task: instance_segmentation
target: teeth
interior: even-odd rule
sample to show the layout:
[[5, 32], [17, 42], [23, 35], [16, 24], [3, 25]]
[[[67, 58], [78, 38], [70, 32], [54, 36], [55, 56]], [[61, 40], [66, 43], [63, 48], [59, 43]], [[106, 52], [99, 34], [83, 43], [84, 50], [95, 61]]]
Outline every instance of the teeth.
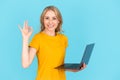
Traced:
[[55, 26], [52, 25], [47, 26], [51, 28]]

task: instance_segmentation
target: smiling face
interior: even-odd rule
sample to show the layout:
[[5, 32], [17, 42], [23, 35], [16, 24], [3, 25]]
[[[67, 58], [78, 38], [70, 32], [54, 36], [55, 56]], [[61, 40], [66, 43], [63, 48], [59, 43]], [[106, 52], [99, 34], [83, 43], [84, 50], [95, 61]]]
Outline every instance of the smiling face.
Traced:
[[45, 8], [42, 13], [40, 19], [41, 27], [41, 31], [39, 32], [45, 31], [43, 30], [54, 31], [56, 32], [54, 33], [61, 32], [62, 22], [62, 17], [60, 11], [58, 10], [59, 9], [54, 6], [49, 6]]
[[49, 32], [53, 31], [52, 32], [54, 31], [55, 33], [55, 30], [58, 26], [59, 22], [56, 15], [52, 10], [48, 10], [45, 15], [44, 18], [44, 23], [45, 31], [51, 31]]

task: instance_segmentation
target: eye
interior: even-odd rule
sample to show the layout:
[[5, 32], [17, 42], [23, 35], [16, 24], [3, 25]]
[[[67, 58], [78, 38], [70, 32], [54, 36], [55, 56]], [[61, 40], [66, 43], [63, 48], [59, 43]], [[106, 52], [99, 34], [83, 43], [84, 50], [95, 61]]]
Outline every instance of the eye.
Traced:
[[43, 18], [47, 20], [50, 18], [48, 17]]
[[53, 20], [56, 20], [58, 18], [54, 17], [53, 16]]

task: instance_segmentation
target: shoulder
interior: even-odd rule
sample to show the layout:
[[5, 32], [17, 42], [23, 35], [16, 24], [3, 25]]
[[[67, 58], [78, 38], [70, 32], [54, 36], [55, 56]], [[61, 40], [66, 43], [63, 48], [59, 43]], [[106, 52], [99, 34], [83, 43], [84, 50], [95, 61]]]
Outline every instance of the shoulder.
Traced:
[[37, 33], [33, 35], [32, 40], [35, 41], [39, 41], [41, 38], [41, 34], [39, 33]]
[[41, 37], [41, 33], [39, 33], [41, 32], [37, 33], [32, 37], [36, 38], [40, 38]]
[[67, 40], [68, 40], [68, 38], [65, 34], [59, 33], [58, 34], [62, 39]]
[[68, 45], [68, 37], [64, 34], [59, 34], [59, 36], [62, 36], [60, 38], [63, 42], [66, 48]]

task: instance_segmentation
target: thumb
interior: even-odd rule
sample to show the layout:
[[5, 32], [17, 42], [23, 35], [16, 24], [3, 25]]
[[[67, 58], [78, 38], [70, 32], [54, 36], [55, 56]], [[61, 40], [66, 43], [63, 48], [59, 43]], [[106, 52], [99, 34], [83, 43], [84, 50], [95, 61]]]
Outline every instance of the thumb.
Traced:
[[22, 29], [20, 25], [18, 25], [19, 30], [22, 32]]

